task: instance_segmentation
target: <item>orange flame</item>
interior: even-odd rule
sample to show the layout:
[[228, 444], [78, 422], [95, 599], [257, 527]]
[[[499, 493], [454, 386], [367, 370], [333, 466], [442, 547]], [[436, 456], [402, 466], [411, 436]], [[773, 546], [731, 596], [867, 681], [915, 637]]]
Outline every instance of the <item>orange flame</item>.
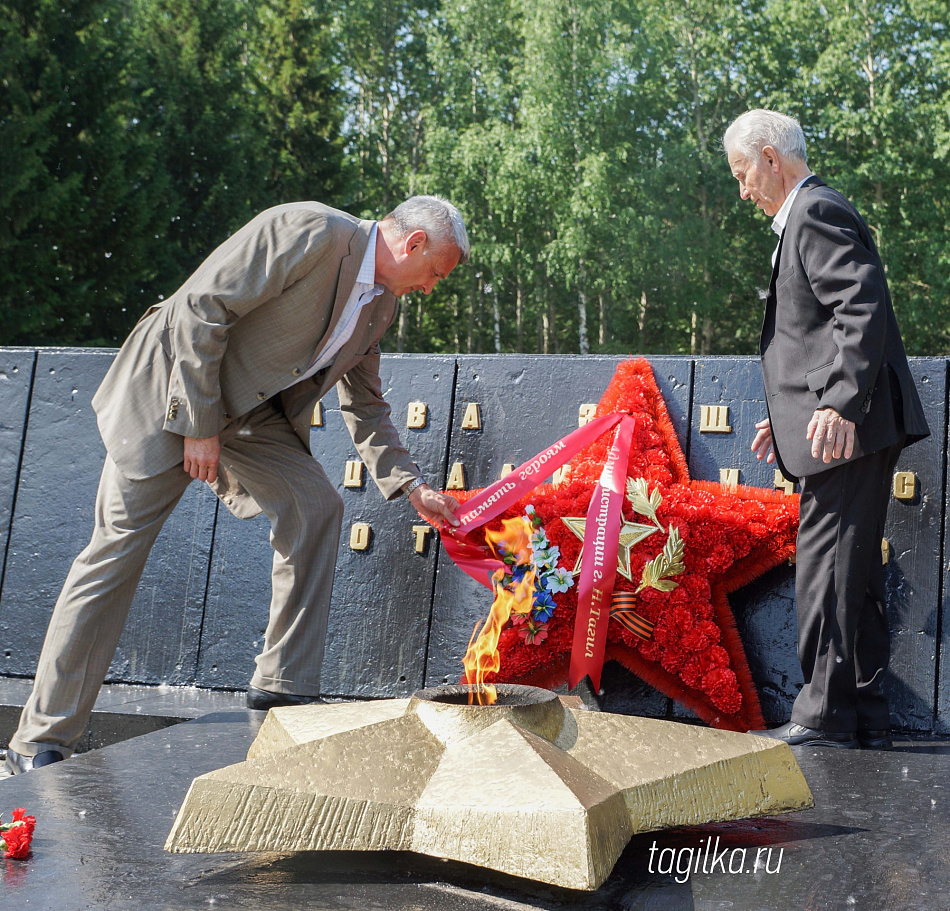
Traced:
[[[502, 631], [512, 613], [527, 613], [531, 610], [535, 577], [534, 570], [527, 572], [511, 591], [500, 585], [504, 573], [499, 569], [493, 578], [495, 598], [486, 620], [476, 624], [463, 661], [465, 672], [463, 680], [469, 687], [469, 704], [492, 705], [498, 700], [495, 687], [485, 681], [486, 675], [498, 673], [500, 667], [500, 656], [498, 652], [498, 642]], [[524, 518], [504, 519], [502, 530], [497, 532], [486, 530], [484, 538], [498, 556], [497, 544], [504, 543], [506, 552], [514, 554], [517, 563], [530, 563], [529, 537], [532, 526]]]

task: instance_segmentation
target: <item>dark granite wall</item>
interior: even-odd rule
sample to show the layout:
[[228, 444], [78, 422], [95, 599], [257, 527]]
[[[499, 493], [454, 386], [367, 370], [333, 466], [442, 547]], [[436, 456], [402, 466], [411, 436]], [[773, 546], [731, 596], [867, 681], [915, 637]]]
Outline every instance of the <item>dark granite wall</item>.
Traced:
[[[114, 353], [105, 350], [0, 348], [0, 675], [31, 676], [54, 601], [72, 560], [89, 539], [97, 481], [104, 453], [89, 402]], [[431, 533], [417, 554], [414, 527], [422, 524], [403, 499], [386, 504], [368, 475], [359, 486], [344, 486], [346, 462], [357, 459], [333, 394], [324, 401], [322, 426], [312, 428], [312, 448], [345, 500], [345, 512], [323, 676], [326, 694], [359, 697], [406, 696], [421, 686], [457, 680], [472, 626], [488, 609], [487, 592], [453, 566]], [[266, 519], [239, 521], [221, 507], [206, 486], [194, 484], [168, 523], [152, 554], [109, 676], [115, 681], [244, 688], [268, 618], [270, 552]], [[391, 355], [383, 358], [383, 384], [396, 427], [432, 484], [444, 484], [458, 462], [469, 488], [484, 487], [498, 477], [505, 463], [518, 463], [577, 426], [580, 406], [598, 401], [620, 357]], [[915, 474], [916, 492], [911, 500], [892, 499], [887, 524], [889, 604], [894, 654], [890, 684], [895, 720], [909, 731], [950, 731], [950, 660], [939, 660], [950, 631], [943, 622], [946, 517], [950, 512], [947, 487], [947, 360], [931, 358], [911, 362], [934, 435], [905, 452], [897, 469]], [[695, 478], [719, 481], [722, 469], [738, 470], [738, 483], [773, 488], [774, 468], [756, 460], [750, 449], [755, 423], [764, 413], [761, 379], [756, 359], [652, 357], [652, 364]], [[733, 596], [736, 615], [768, 721], [784, 721], [801, 679], [795, 652], [794, 569], [783, 566]], [[615, 664], [604, 673], [604, 706], [609, 709], [680, 718], [689, 715]], [[357, 522], [371, 527], [366, 549], [351, 548], [350, 533]], [[428, 407], [425, 426], [409, 427], [410, 408], [421, 401]], [[469, 405], [478, 404], [480, 428], [462, 427]], [[730, 433], [703, 430], [704, 417], [731, 427]]]

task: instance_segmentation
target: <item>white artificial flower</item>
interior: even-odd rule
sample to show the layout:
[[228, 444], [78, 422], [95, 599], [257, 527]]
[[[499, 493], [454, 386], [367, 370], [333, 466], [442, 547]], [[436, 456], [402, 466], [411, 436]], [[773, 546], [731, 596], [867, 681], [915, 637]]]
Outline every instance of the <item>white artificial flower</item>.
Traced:
[[542, 549], [533, 551], [533, 558], [536, 566], [540, 569], [554, 569], [557, 565], [560, 554], [559, 546], [555, 545]]
[[531, 548], [534, 553], [547, 549], [549, 544], [546, 534], [543, 528], [541, 528], [531, 533], [529, 540]]
[[546, 575], [544, 579], [545, 589], [552, 593], [561, 593], [565, 592], [574, 585], [574, 579], [572, 573], [568, 570], [556, 566], [551, 572]]

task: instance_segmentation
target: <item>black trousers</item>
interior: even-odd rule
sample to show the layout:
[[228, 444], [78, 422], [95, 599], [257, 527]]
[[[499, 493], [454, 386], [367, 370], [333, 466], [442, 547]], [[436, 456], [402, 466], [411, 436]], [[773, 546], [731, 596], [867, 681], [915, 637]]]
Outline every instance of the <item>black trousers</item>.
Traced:
[[881, 545], [893, 472], [904, 440], [891, 447], [802, 479], [799, 529], [796, 560], [796, 601], [799, 631], [798, 648], [805, 683], [792, 709], [791, 720], [807, 727], [838, 733], [890, 728], [889, 708], [882, 687], [890, 656], [890, 644]]

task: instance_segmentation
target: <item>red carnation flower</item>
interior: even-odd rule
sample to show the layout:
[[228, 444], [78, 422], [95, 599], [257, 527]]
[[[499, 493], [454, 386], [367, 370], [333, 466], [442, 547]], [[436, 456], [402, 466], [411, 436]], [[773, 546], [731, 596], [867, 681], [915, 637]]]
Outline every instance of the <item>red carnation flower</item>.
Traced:
[[734, 714], [741, 705], [741, 696], [738, 690], [737, 679], [734, 673], [729, 668], [715, 667], [702, 677], [702, 688], [718, 708], [730, 714]]
[[36, 821], [34, 816], [26, 815], [25, 808], [18, 808], [13, 811], [13, 822], [3, 826], [0, 830], [0, 845], [3, 849], [5, 858], [24, 859], [29, 853]]
[[670, 673], [677, 673], [686, 660], [687, 656], [685, 652], [677, 648], [669, 648], [663, 650], [660, 661], [662, 668]]
[[719, 642], [721, 634], [718, 625], [708, 620], [702, 620], [682, 637], [682, 643], [684, 648], [690, 651], [697, 652], [704, 651], [713, 645]]

